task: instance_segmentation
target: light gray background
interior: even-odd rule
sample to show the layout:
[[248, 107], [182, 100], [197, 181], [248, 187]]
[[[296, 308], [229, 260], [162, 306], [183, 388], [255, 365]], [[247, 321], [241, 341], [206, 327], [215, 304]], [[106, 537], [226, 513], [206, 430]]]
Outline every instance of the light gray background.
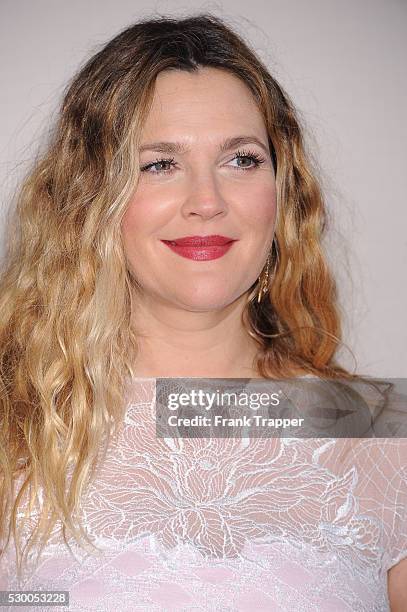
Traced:
[[359, 372], [379, 376], [407, 377], [406, 282], [407, 247], [406, 96], [405, 62], [407, 47], [407, 0], [248, 0], [226, 0], [222, 2], [127, 0], [0, 0], [0, 60], [1, 66], [0, 127], [0, 188], [2, 220], [15, 187], [38, 147], [60, 101], [63, 87], [77, 69], [99, 46], [132, 22], [156, 12], [180, 16], [199, 10], [208, 10], [224, 18], [246, 37], [293, 99], [307, 128], [307, 141], [323, 172], [322, 177], [328, 205], [335, 230], [330, 232], [327, 245], [338, 278], [344, 321], [344, 340], [350, 350], [341, 351], [341, 362], [353, 369], [353, 351]]

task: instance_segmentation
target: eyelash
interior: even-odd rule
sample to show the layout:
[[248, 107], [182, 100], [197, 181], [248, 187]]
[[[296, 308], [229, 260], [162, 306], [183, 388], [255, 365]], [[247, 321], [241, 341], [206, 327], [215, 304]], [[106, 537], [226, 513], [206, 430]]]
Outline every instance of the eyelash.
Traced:
[[[255, 152], [251, 151], [237, 151], [233, 159], [239, 158], [248, 158], [253, 161], [254, 165], [248, 168], [235, 167], [234, 169], [238, 171], [249, 171], [254, 170], [264, 163], [265, 159]], [[144, 172], [148, 170], [157, 164], [164, 163], [168, 163], [174, 166], [174, 158], [160, 158], [162, 159], [157, 159], [153, 162], [145, 165], [141, 167], [141, 171]], [[171, 174], [173, 171], [173, 169], [169, 170], [163, 170], [156, 172], [150, 174]]]

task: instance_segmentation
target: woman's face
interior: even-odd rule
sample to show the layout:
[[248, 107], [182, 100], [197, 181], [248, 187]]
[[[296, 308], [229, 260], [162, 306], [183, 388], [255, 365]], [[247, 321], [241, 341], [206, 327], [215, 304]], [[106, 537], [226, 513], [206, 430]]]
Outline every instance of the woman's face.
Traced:
[[[263, 119], [246, 85], [228, 72], [212, 68], [203, 68], [194, 74], [176, 70], [161, 72], [158, 77], [152, 107], [142, 132], [140, 151], [140, 179], [122, 221], [122, 233], [128, 265], [142, 289], [143, 297], [162, 301], [172, 306], [193, 311], [208, 311], [224, 308], [248, 291], [261, 272], [273, 239], [276, 210], [276, 194], [275, 177]], [[228, 247], [171, 248], [165, 242], [185, 237], [214, 235], [235, 239]], [[226, 142], [240, 137], [249, 138], [244, 142]], [[175, 143], [179, 143], [184, 150], [174, 150]], [[167, 145], [161, 147], [156, 143], [171, 143], [173, 150]]]

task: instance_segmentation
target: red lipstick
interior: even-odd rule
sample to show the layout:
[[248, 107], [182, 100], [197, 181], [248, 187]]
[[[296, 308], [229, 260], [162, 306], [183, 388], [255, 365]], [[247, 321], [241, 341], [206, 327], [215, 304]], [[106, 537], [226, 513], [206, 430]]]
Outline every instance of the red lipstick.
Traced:
[[178, 238], [171, 240], [163, 240], [161, 241], [179, 255], [186, 258], [196, 260], [211, 260], [221, 257], [229, 250], [236, 239], [220, 235], [212, 235], [208, 236], [189, 236]]

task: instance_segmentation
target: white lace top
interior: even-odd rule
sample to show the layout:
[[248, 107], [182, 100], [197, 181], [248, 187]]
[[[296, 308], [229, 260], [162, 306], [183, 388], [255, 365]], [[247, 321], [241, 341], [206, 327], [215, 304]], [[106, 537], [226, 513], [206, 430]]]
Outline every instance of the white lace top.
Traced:
[[16, 578], [14, 548], [10, 545], [0, 563], [0, 589], [49, 590], [69, 590], [70, 608], [41, 606], [23, 609], [89, 611], [217, 611], [388, 612], [387, 571], [407, 555], [407, 439], [322, 439], [280, 438], [207, 439], [157, 438], [155, 434], [155, 379], [136, 379], [127, 404], [124, 425], [114, 438], [83, 501], [83, 525], [101, 552], [86, 551], [69, 539], [69, 549], [56, 529], [39, 561], [29, 563], [21, 580]]

